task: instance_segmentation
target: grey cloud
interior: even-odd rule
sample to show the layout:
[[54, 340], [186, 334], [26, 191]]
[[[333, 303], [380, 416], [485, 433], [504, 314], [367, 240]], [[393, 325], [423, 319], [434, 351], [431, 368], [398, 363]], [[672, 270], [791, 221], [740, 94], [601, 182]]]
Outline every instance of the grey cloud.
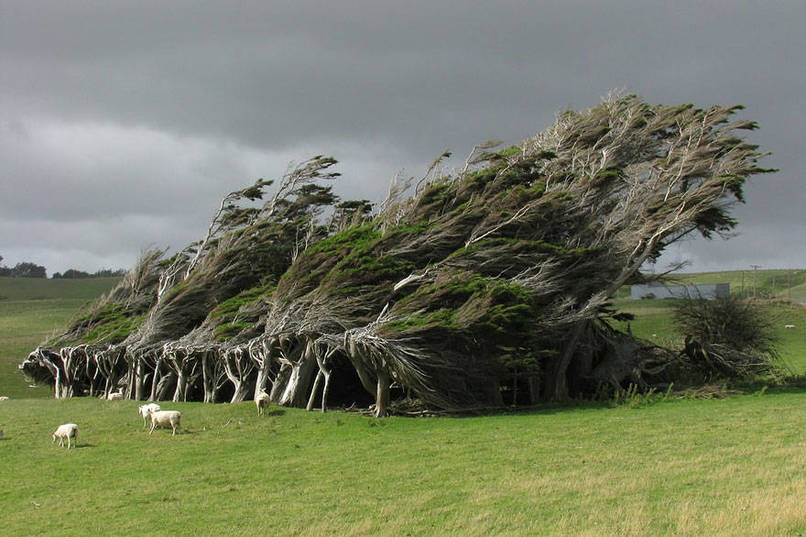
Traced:
[[[380, 199], [392, 174], [403, 167], [415, 176], [444, 148], [463, 156], [477, 142], [497, 137], [512, 144], [548, 126], [559, 109], [591, 107], [613, 87], [639, 93], [652, 103], [747, 104], [745, 117], [759, 121], [763, 129], [750, 137], [775, 154], [762, 165], [782, 168], [776, 176], [758, 178], [747, 190], [748, 204], [736, 210], [747, 231], [727, 243], [724, 262], [752, 250], [806, 265], [806, 258], [747, 246], [766, 239], [750, 231], [758, 226], [790, 228], [799, 222], [806, 197], [797, 173], [806, 167], [801, 133], [806, 77], [799, 64], [806, 37], [801, 28], [806, 12], [803, 2], [783, 1], [761, 5], [752, 1], [670, 2], [639, 1], [453, 2], [237, 2], [20, 2], [0, 1], [0, 215], [21, 222], [37, 209], [50, 223], [140, 215], [165, 216], [167, 229], [200, 226], [177, 239], [197, 236], [221, 194], [258, 177], [282, 172], [287, 161], [325, 152], [342, 160], [343, 196]], [[711, 247], [691, 246], [698, 259], [706, 259]], [[4, 237], [0, 247], [7, 260], [8, 245]]]

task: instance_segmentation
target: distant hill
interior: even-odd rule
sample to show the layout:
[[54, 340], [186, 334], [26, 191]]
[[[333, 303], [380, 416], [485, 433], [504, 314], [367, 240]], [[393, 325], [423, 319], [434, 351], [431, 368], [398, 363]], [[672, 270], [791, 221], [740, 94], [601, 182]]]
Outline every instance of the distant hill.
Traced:
[[669, 284], [683, 283], [690, 284], [715, 283], [730, 283], [731, 293], [747, 297], [770, 298], [774, 297], [789, 298], [796, 302], [806, 302], [806, 269], [791, 269], [751, 270], [742, 270], [694, 273], [683, 273], [670, 276]]
[[80, 279], [57, 279], [0, 277], [0, 300], [9, 300], [13, 301], [26, 300], [61, 299], [70, 299], [93, 300], [103, 293], [111, 289], [120, 281], [120, 277]]

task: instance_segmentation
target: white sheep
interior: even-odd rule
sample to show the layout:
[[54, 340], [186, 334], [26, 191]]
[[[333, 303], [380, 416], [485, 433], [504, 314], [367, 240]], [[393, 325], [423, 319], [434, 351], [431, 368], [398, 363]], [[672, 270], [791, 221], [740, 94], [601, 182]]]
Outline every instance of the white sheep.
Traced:
[[52, 441], [56, 442], [57, 437], [59, 440], [59, 446], [64, 446], [64, 439], [67, 438], [67, 446], [69, 450], [71, 446], [71, 438], [76, 440], [76, 444], [77, 442], [78, 426], [72, 422], [67, 424], [60, 425], [52, 435]]
[[786, 326], [785, 324], [785, 329], [794, 329], [795, 327], [795, 325], [791, 324], [787, 324]]
[[9, 399], [9, 397], [7, 396], [0, 396], [0, 401], [4, 401]]
[[269, 394], [262, 390], [255, 396], [255, 402], [259, 416], [264, 414], [264, 412], [269, 403]]
[[115, 392], [113, 393], [109, 393], [107, 396], [107, 400], [123, 400], [124, 397], [122, 392]]
[[164, 427], [171, 426], [172, 430], [172, 436], [176, 434], [176, 429], [180, 427], [181, 414], [179, 411], [164, 410], [149, 412], [151, 420], [151, 428], [149, 434], [152, 434], [154, 430], [157, 426]]
[[140, 405], [138, 408], [139, 415], [143, 418], [144, 422], [144, 429], [147, 425], [147, 420], [151, 412], [161, 411], [161, 406], [155, 403], [150, 403], [145, 405]]

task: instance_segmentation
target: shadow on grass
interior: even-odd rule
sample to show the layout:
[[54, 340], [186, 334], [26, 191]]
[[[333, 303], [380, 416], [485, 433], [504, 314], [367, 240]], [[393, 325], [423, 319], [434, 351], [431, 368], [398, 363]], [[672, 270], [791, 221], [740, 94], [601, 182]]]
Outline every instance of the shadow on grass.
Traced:
[[283, 409], [281, 409], [277, 408], [279, 409], [274, 409], [266, 411], [264, 415], [267, 416], [281, 416], [285, 414], [287, 412]]

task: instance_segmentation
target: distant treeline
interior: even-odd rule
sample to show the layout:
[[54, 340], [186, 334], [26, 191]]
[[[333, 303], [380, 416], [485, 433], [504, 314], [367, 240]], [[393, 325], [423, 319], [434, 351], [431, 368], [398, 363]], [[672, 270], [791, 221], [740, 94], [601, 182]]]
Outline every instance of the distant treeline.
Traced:
[[63, 273], [55, 272], [52, 277], [54, 279], [73, 279], [92, 278], [115, 277], [121, 277], [126, 274], [126, 270], [122, 269], [113, 270], [109, 269], [104, 269], [91, 273], [74, 269], [68, 269]]
[[[12, 267], [8, 267], [4, 265], [0, 264], [0, 277], [39, 278], [47, 278], [47, 272], [46, 267], [30, 262], [21, 262]], [[127, 271], [123, 269], [112, 270], [110, 269], [102, 269], [92, 273], [87, 272], [74, 269], [68, 269], [63, 273], [55, 272], [52, 277], [54, 279], [76, 279], [91, 278], [114, 277], [121, 277], [125, 275]], [[4, 258], [0, 255], [0, 262]]]
[[0, 266], [0, 276], [11, 277], [40, 278], [46, 278], [46, 267], [27, 262], [17, 263], [13, 268], [4, 266]]

